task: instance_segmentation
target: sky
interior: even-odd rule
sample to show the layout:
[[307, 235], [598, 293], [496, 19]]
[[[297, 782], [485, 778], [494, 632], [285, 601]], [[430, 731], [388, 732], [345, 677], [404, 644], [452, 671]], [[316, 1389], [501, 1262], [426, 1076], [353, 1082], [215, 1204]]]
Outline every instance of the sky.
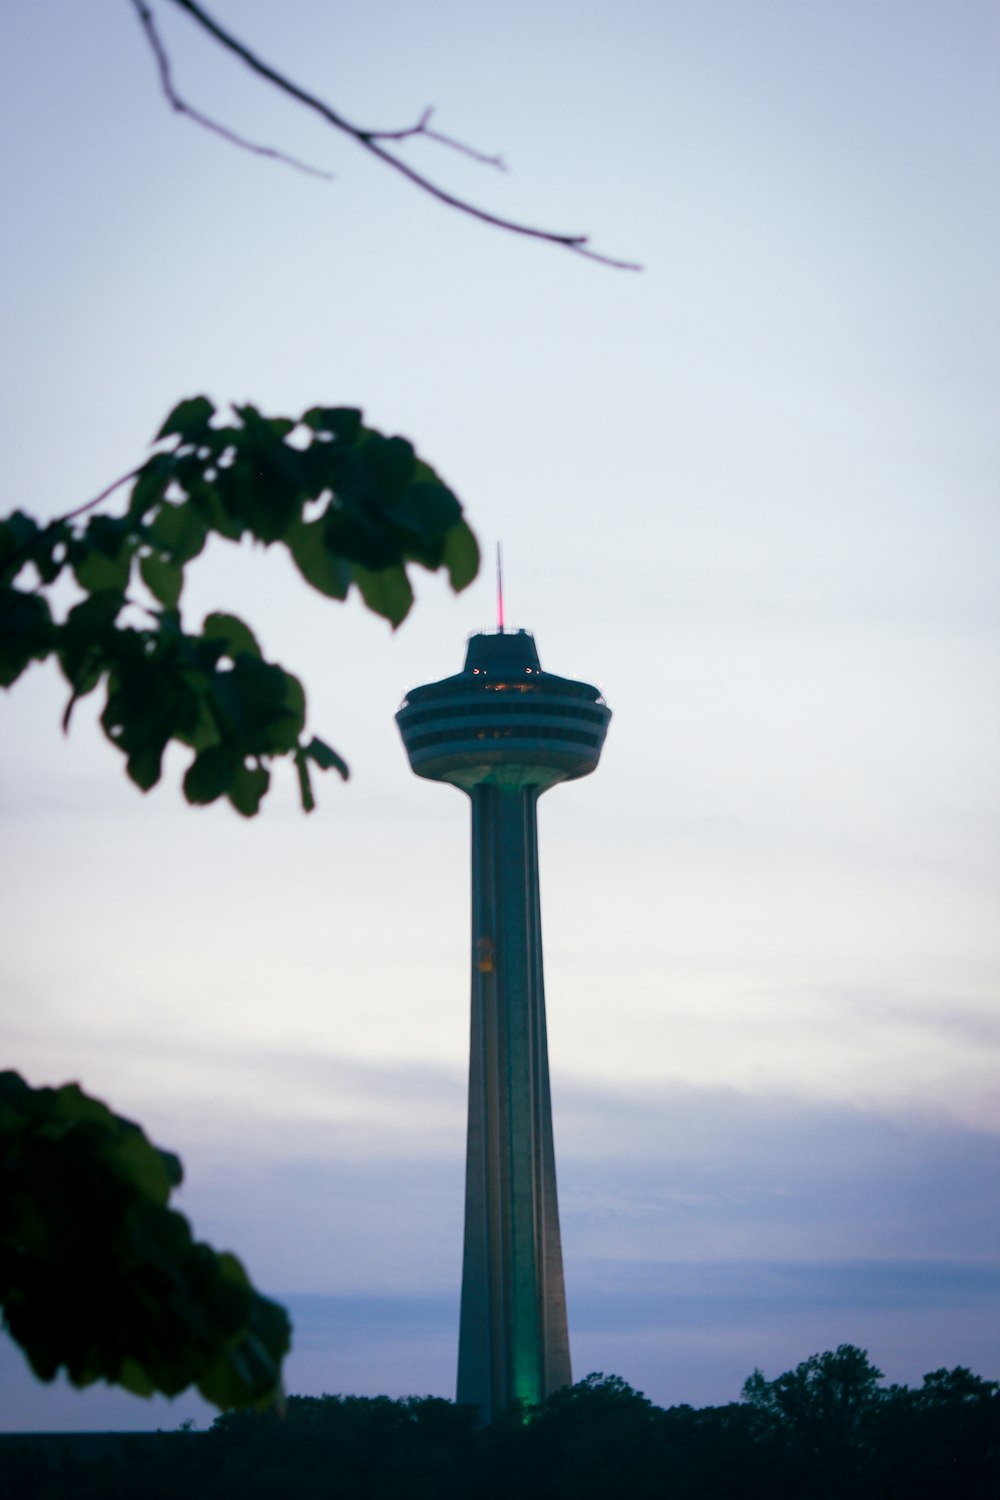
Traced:
[[[509, 0], [503, 7], [446, 0], [213, 0], [211, 11], [272, 63], [364, 125], [404, 127], [433, 104], [437, 128], [507, 162], [505, 173], [419, 141], [406, 158], [487, 209], [559, 231], [590, 233], [595, 249], [644, 265], [629, 273], [493, 230], [442, 207], [248, 76], [162, 0], [157, 9], [180, 93], [233, 128], [333, 172], [329, 183], [234, 149], [167, 107], [133, 9], [123, 0], [8, 0], [0, 15], [3, 508], [62, 515], [137, 463], [173, 403], [198, 392], [292, 416], [315, 404], [360, 406], [374, 427], [407, 435], [460, 496], [486, 553], [503, 539], [507, 622], [533, 630], [545, 669], [601, 684], [614, 715], [598, 774], [546, 796], [540, 814], [542, 901], [555, 1134], [574, 1375], [617, 1373], [662, 1405], [732, 1401], [755, 1366], [772, 1378], [815, 1352], [853, 1342], [896, 1382], [959, 1364], [1000, 1377], [998, 974], [1000, 954], [1000, 433], [1000, 11], [985, 0], [618, 0]], [[278, 555], [217, 542], [190, 568], [181, 607], [194, 626], [213, 608], [247, 617], [269, 655], [304, 678], [311, 727], [352, 763], [352, 781], [322, 780], [317, 812], [304, 818], [287, 768], [255, 821], [183, 803], [184, 753], [168, 754], [163, 784], [143, 797], [100, 732], [96, 697], [59, 731], [67, 691], [54, 667], [37, 667], [0, 700], [1, 1058], [37, 1085], [78, 1080], [185, 1160], [180, 1204], [202, 1238], [240, 1253], [258, 1287], [288, 1303], [296, 1325], [289, 1391], [453, 1395], [457, 1345], [468, 1031], [469, 813], [462, 795], [411, 776], [392, 718], [407, 688], [459, 670], [468, 634], [494, 620], [492, 569], [461, 595], [421, 573], [414, 612], [397, 633], [361, 607], [310, 596]], [[145, 1428], [213, 1417], [194, 1395], [150, 1404], [113, 1391], [37, 1385], [8, 1339], [0, 1341], [0, 1430]]]

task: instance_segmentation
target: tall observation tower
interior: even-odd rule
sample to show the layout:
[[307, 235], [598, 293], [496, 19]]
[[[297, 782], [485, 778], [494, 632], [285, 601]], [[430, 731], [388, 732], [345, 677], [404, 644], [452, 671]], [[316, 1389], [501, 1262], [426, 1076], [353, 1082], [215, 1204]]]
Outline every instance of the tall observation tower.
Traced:
[[571, 1380], [551, 1114], [541, 939], [536, 811], [539, 795], [554, 785], [591, 773], [597, 766], [611, 714], [597, 688], [542, 671], [532, 635], [503, 629], [501, 608], [498, 632], [472, 635], [462, 673], [410, 691], [396, 717], [412, 769], [421, 777], [451, 783], [469, 794], [472, 806], [472, 942], [471, 1039], [464, 1250], [457, 1400], [478, 1406], [488, 1422], [517, 1397], [534, 1404]]

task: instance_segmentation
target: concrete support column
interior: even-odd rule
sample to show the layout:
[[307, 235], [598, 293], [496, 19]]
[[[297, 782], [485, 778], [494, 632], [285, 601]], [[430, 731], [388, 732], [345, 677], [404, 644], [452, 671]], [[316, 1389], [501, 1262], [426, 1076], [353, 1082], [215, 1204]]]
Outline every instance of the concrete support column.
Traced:
[[553, 1143], [543, 981], [536, 815], [539, 786], [505, 786], [490, 782], [472, 787], [472, 948], [471, 1035], [465, 1232], [457, 1400], [477, 1405], [488, 1422], [516, 1398], [535, 1403], [571, 1380]]

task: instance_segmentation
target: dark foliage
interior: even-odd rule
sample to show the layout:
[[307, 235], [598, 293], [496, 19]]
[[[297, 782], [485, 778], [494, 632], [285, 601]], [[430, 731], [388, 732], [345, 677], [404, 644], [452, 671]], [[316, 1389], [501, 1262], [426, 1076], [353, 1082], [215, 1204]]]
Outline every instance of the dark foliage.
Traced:
[[72, 1383], [82, 1387], [102, 1378], [140, 1395], [175, 1394], [194, 1383], [205, 1398], [222, 1408], [264, 1404], [280, 1389], [281, 1364], [290, 1344], [290, 1323], [283, 1309], [255, 1291], [238, 1259], [194, 1240], [189, 1223], [167, 1203], [182, 1174], [178, 1157], [153, 1147], [142, 1130], [72, 1084], [56, 1089], [33, 1089], [15, 1072], [0, 1073], [0, 1303], [4, 1323], [40, 1379], [52, 1380], [63, 1367]]
[[[46, 1466], [38, 1450], [0, 1446], [0, 1488], [25, 1500], [224, 1500], [460, 1500], [607, 1500], [610, 1495], [629, 1500], [781, 1500], [829, 1494], [844, 1500], [881, 1500], [897, 1494], [913, 1500], [992, 1500], [1000, 1488], [1000, 1386], [960, 1368], [928, 1375], [920, 1389], [883, 1388], [865, 1353], [844, 1345], [771, 1382], [754, 1375], [745, 1401], [715, 1408], [658, 1408], [619, 1378], [593, 1375], [532, 1411], [514, 1409], [489, 1428], [478, 1428], [472, 1411], [437, 1398], [291, 1398], [285, 1414], [225, 1414], [203, 1435], [182, 1432], [123, 1442], [118, 1456], [102, 1454], [89, 1463], [54, 1446]], [[806, 1394], [802, 1402], [788, 1402], [788, 1391]]]

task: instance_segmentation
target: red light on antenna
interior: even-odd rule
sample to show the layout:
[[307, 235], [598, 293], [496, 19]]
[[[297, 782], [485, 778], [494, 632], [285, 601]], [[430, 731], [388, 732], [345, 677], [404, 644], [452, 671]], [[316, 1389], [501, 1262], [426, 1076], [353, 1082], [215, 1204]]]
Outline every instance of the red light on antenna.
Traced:
[[502, 573], [502, 550], [501, 545], [498, 541], [497, 546], [497, 623], [498, 633], [504, 633], [504, 619]]

